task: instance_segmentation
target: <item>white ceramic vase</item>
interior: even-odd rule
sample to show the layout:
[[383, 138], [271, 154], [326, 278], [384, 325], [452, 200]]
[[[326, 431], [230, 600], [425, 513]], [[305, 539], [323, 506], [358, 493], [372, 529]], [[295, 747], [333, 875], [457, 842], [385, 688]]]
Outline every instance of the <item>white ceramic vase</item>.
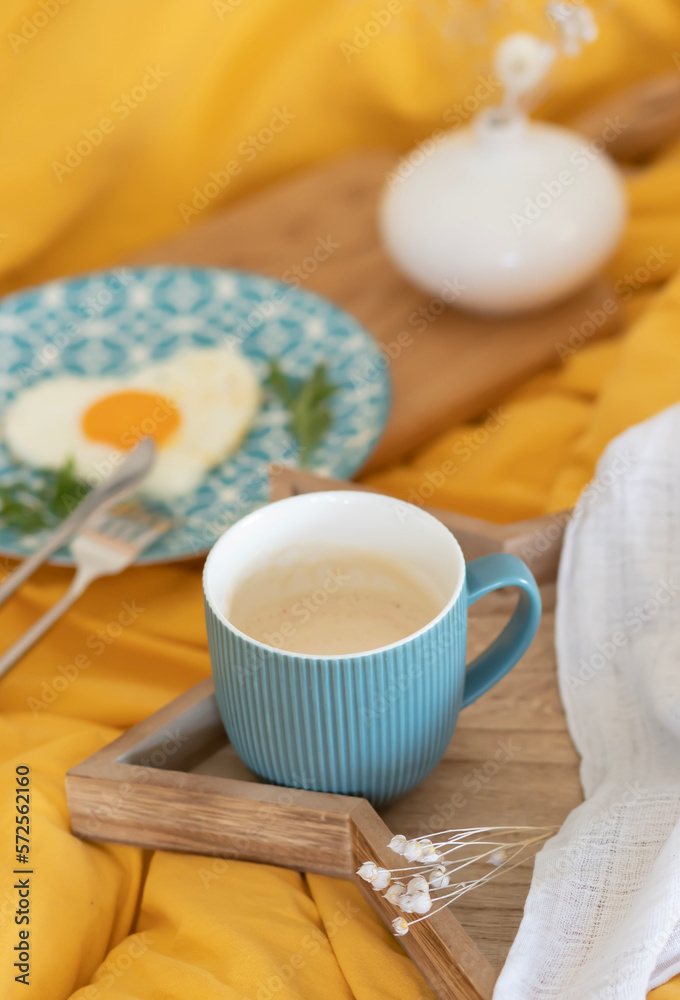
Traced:
[[492, 108], [481, 113], [471, 125], [451, 132], [427, 154], [422, 148], [402, 160], [385, 188], [380, 210], [380, 227], [385, 248], [403, 273], [424, 290], [466, 309], [484, 314], [513, 315], [545, 307], [573, 293], [591, 281], [616, 247], [626, 219], [626, 199], [619, 171], [602, 149], [604, 142], [592, 143], [581, 135], [557, 126], [534, 122], [522, 115]]

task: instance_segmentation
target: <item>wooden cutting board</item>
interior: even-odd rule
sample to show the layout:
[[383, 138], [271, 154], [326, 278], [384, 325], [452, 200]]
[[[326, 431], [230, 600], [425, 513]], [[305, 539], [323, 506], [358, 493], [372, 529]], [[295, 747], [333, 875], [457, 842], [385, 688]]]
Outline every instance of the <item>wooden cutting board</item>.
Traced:
[[[386, 348], [393, 385], [393, 407], [386, 433], [364, 470], [379, 468], [395, 461], [452, 424], [479, 415], [505, 393], [542, 368], [561, 363], [556, 345], [568, 343], [574, 329], [587, 322], [589, 310], [601, 310], [603, 300], [616, 297], [604, 279], [556, 308], [516, 320], [479, 319], [448, 307], [436, 318], [430, 308], [431, 297], [414, 288], [393, 267], [380, 245], [376, 223], [377, 200], [387, 172], [395, 164], [394, 152], [374, 151], [354, 155], [293, 177], [224, 210], [215, 212], [174, 238], [150, 247], [134, 258], [134, 263], [184, 263], [243, 268], [275, 277], [289, 277], [297, 267], [302, 287], [321, 293], [356, 316]], [[593, 334], [598, 337], [616, 330], [621, 310], [617, 309]]]

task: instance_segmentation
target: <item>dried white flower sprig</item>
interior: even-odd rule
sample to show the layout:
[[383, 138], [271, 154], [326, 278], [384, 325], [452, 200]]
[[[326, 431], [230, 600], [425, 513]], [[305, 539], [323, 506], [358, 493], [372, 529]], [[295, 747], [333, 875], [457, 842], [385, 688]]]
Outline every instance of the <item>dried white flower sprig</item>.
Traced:
[[[408, 839], [402, 835], [395, 835], [387, 846], [395, 853], [415, 864], [395, 869], [387, 869], [370, 860], [364, 862], [357, 871], [358, 875], [372, 886], [375, 891], [383, 891], [384, 898], [404, 913], [415, 915], [411, 921], [400, 915], [391, 922], [397, 936], [405, 935], [412, 924], [420, 921], [463, 895], [522, 863], [531, 852], [556, 832], [557, 827], [478, 827], [438, 832], [427, 838]], [[482, 876], [464, 881], [452, 880], [456, 874], [475, 862], [492, 866]]]
[[537, 87], [545, 78], [557, 55], [557, 50], [555, 46], [528, 32], [516, 32], [504, 38], [496, 48], [494, 56], [494, 70], [504, 87], [504, 95], [503, 104], [506, 109], [514, 108], [522, 96]]
[[562, 52], [569, 57], [575, 57], [579, 55], [583, 46], [595, 42], [598, 37], [598, 27], [592, 10], [586, 5], [582, 3], [577, 5], [573, 0], [552, 0], [547, 4], [546, 15], [549, 22], [557, 27]]
[[555, 43], [546, 41], [531, 33], [523, 31], [512, 33], [501, 40], [494, 53], [494, 71], [504, 87], [503, 109], [508, 112], [516, 111], [522, 99], [541, 84], [560, 53], [570, 57], [578, 56], [583, 46], [594, 42], [598, 36], [597, 24], [591, 9], [579, 0], [550, 0], [545, 9], [546, 17], [549, 23], [556, 31]]

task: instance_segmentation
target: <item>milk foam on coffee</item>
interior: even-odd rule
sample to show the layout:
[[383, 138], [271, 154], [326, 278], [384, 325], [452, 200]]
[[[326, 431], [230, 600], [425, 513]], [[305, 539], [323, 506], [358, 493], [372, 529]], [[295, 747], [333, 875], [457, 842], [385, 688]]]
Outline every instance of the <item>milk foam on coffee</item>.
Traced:
[[227, 611], [227, 616], [234, 626], [247, 635], [268, 645], [295, 653], [338, 655], [363, 652], [396, 642], [421, 629], [442, 610], [442, 604], [424, 576], [415, 569], [405, 567], [388, 556], [345, 546], [294, 546], [270, 557], [239, 583]]

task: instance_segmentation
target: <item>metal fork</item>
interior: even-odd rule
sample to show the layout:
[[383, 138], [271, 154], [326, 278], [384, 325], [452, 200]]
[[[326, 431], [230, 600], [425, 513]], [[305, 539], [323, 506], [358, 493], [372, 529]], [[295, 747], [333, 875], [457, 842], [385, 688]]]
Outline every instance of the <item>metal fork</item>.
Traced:
[[115, 575], [130, 565], [140, 553], [169, 528], [170, 520], [160, 518], [140, 505], [131, 503], [92, 517], [86, 528], [72, 540], [70, 548], [77, 569], [66, 593], [0, 657], [0, 676], [4, 675], [67, 610], [95, 579], [107, 575]]

